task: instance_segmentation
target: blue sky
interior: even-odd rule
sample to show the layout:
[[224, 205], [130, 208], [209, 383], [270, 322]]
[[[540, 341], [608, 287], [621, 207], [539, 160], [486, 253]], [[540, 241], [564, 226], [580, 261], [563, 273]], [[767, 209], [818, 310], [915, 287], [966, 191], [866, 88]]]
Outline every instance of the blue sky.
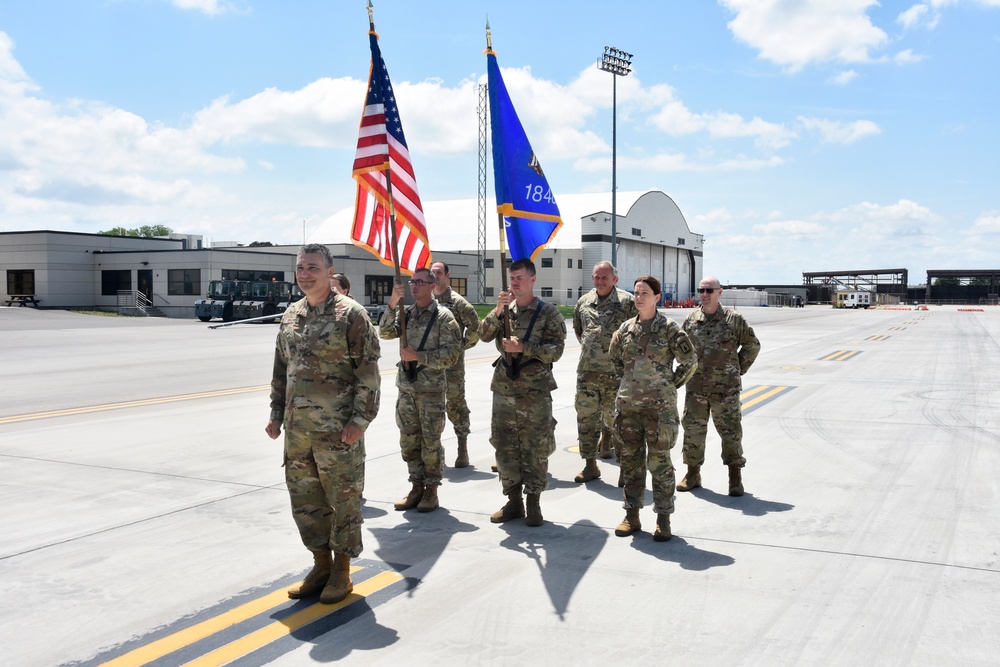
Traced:
[[[733, 282], [798, 283], [803, 271], [906, 267], [917, 284], [927, 269], [1000, 267], [1000, 99], [1000, 0], [932, 0], [879, 4], [866, 0], [737, 0], [626, 3], [451, 0], [377, 0], [374, 12], [424, 202], [476, 197], [476, 89], [485, 78], [484, 27], [487, 12], [506, 84], [555, 194], [611, 191], [611, 76], [595, 67], [606, 44], [634, 53], [634, 74], [618, 81], [618, 190], [662, 189], [676, 201], [694, 231], [706, 235], [705, 271]], [[368, 66], [367, 19], [364, 0], [35, 0], [0, 3], [0, 230], [51, 229], [91, 232], [116, 226], [162, 224], [215, 241], [294, 243], [354, 202], [351, 168]], [[437, 228], [456, 222], [427, 219], [431, 246]]]

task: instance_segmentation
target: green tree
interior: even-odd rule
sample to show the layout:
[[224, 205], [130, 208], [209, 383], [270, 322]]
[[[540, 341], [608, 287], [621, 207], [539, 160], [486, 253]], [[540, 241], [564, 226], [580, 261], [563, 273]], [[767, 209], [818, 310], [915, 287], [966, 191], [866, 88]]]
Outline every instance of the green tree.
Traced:
[[144, 225], [140, 227], [130, 229], [119, 226], [105, 231], [100, 231], [99, 234], [108, 235], [140, 237], [151, 237], [166, 236], [174, 232], [170, 227], [160, 224], [155, 225]]

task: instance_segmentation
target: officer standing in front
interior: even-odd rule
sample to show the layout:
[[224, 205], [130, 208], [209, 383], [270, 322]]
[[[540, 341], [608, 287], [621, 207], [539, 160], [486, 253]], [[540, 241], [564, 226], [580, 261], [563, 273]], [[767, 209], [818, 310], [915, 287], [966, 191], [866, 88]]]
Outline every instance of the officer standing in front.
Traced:
[[[462, 349], [462, 341], [455, 318], [447, 308], [439, 307], [432, 295], [433, 276], [427, 268], [415, 270], [409, 282], [410, 290], [415, 303], [405, 307], [407, 345], [401, 348], [396, 380], [398, 395], [396, 407], [396, 421], [400, 431], [400, 443], [402, 458], [407, 464], [411, 489], [406, 496], [394, 504], [395, 510], [402, 511], [415, 508], [421, 512], [433, 511], [439, 507], [438, 488], [441, 484], [444, 453], [440, 438], [445, 426], [446, 404], [446, 369], [454, 364]], [[389, 303], [379, 323], [379, 337], [388, 340], [402, 337], [397, 307], [404, 295], [403, 284], [396, 284]]]
[[752, 328], [739, 313], [720, 304], [722, 289], [717, 278], [709, 276], [700, 281], [698, 290], [701, 306], [686, 317], [683, 328], [695, 345], [699, 357], [698, 369], [687, 385], [683, 419], [684, 438], [682, 451], [687, 470], [685, 477], [677, 486], [677, 491], [687, 491], [702, 486], [700, 469], [704, 462], [708, 422], [710, 415], [722, 441], [722, 460], [729, 470], [729, 496], [739, 497], [744, 493], [741, 471], [747, 461], [743, 456], [740, 394], [742, 389], [742, 377], [749, 369], [760, 352], [761, 345]]
[[[480, 338], [486, 342], [494, 341], [501, 356], [496, 362], [491, 387], [493, 398], [490, 441], [495, 449], [500, 482], [509, 502], [491, 516], [491, 522], [498, 523], [525, 516], [527, 525], [540, 526], [544, 522], [540, 507], [540, 495], [547, 485], [548, 459], [555, 450], [555, 421], [552, 415], [551, 391], [557, 388], [551, 367], [563, 354], [566, 335], [565, 319], [555, 305], [543, 302], [534, 296], [535, 266], [530, 259], [524, 258], [513, 262], [509, 270], [510, 288], [500, 293], [497, 306], [480, 322]], [[509, 334], [504, 331], [504, 306], [509, 308], [510, 325]], [[527, 515], [522, 491], [527, 495]]]
[[285, 430], [284, 467], [293, 515], [305, 547], [313, 553], [314, 566], [299, 586], [288, 591], [289, 598], [297, 599], [320, 593], [321, 603], [341, 602], [354, 588], [349, 573], [350, 560], [362, 552], [362, 521], [361, 500], [364, 487], [365, 459], [363, 433], [378, 412], [380, 399], [379, 340], [364, 310], [357, 302], [331, 291], [330, 280], [335, 268], [327, 245], [311, 244], [301, 247], [296, 259], [296, 279], [305, 296], [284, 311], [277, 337], [270, 394], [271, 413], [265, 432], [274, 440]]

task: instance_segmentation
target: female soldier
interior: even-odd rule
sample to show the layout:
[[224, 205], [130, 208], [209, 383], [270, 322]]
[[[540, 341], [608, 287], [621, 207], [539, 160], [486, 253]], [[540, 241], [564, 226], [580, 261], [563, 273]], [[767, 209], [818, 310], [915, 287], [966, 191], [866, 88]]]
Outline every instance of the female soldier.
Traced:
[[694, 346], [678, 324], [657, 311], [661, 285], [656, 278], [644, 274], [634, 283], [634, 297], [638, 315], [622, 324], [612, 337], [609, 352], [612, 361], [622, 378], [616, 398], [616, 413], [613, 430], [624, 480], [624, 506], [627, 514], [614, 533], [622, 538], [640, 530], [639, 510], [643, 505], [647, 464], [653, 480], [654, 511], [657, 515], [656, 541], [670, 540], [670, 515], [674, 510], [675, 477], [670, 455], [678, 434], [677, 389], [685, 384], [697, 369], [697, 358]]

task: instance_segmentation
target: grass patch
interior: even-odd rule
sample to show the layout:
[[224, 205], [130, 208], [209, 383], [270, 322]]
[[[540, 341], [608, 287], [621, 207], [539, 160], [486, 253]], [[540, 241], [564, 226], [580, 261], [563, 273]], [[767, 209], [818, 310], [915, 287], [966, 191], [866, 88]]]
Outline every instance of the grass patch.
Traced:
[[80, 309], [67, 309], [68, 312], [85, 315], [108, 317], [135, 317], [133, 316], [111, 311], [85, 310]]

